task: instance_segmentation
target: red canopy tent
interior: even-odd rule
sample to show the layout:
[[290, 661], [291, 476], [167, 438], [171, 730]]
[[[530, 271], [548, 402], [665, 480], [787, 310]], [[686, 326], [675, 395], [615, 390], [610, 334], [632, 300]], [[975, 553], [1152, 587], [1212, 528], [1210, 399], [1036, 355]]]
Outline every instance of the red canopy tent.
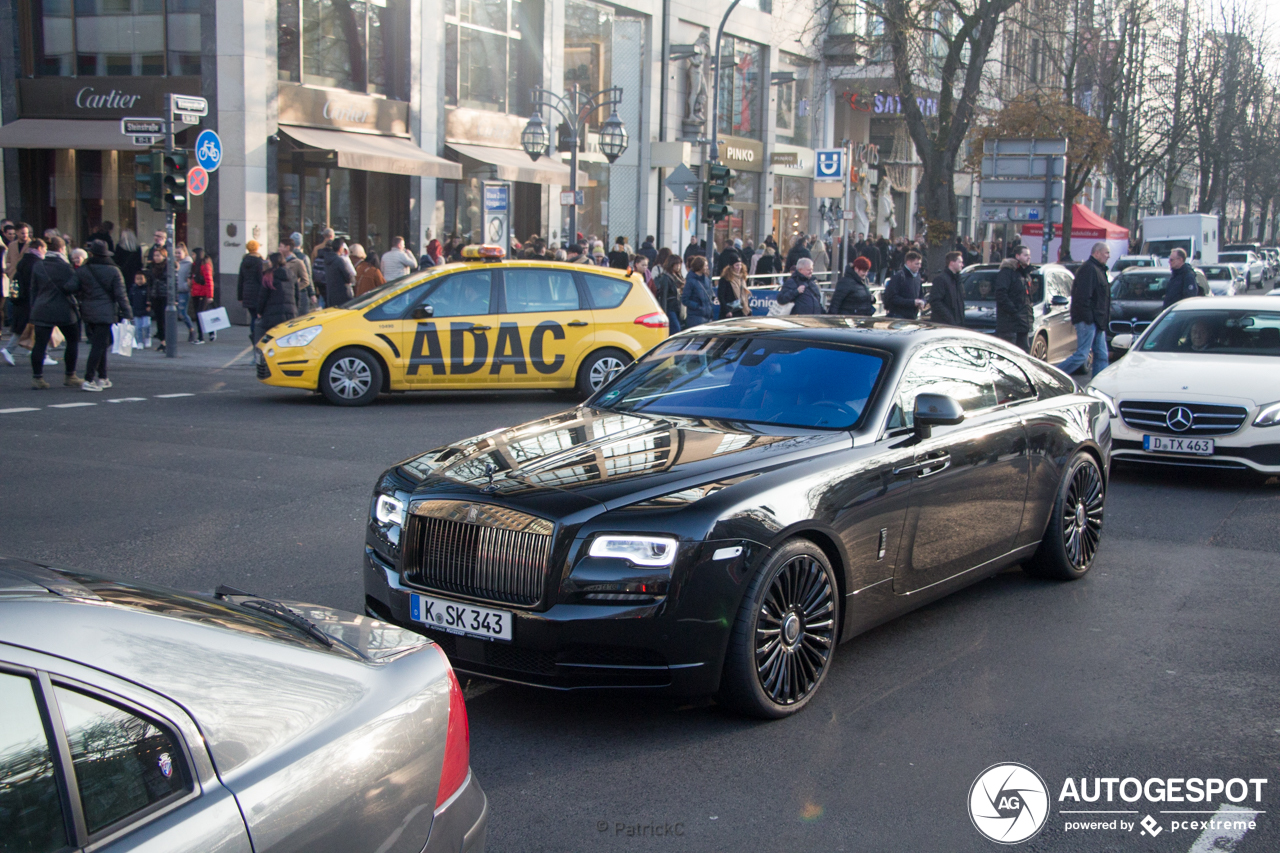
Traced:
[[[1073, 219], [1070, 248], [1072, 258], [1078, 261], [1086, 259], [1090, 255], [1093, 244], [1100, 241], [1107, 242], [1111, 249], [1113, 259], [1128, 253], [1130, 233], [1128, 229], [1111, 222], [1083, 205], [1078, 203], [1073, 205]], [[1023, 225], [1021, 233], [1022, 242], [1032, 250], [1033, 261], [1038, 261], [1041, 255], [1044, 226], [1040, 222]], [[1050, 245], [1050, 259], [1055, 260], [1059, 257], [1062, 242], [1060, 233], [1056, 233]]]

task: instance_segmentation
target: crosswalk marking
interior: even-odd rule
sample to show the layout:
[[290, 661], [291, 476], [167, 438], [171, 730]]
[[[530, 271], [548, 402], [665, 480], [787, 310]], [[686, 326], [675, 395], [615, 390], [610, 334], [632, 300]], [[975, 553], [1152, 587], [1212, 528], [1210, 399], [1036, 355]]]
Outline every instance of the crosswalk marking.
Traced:
[[14, 408], [0, 409], [0, 414], [7, 414], [27, 412], [35, 411], [39, 411], [39, 408], [35, 407], [18, 407]]
[[60, 409], [75, 408], [96, 406], [96, 403], [86, 402], [79, 402], [75, 403], [67, 403], [50, 405], [49, 408], [56, 408]]
[[[194, 397], [196, 393], [186, 392], [155, 395], [151, 398], [143, 397], [133, 397], [111, 398], [105, 401], [109, 403], [121, 403], [144, 402], [150, 399], [168, 399]], [[43, 408], [54, 409], [70, 409], [97, 406], [98, 402], [70, 402], [68, 403], [51, 404]], [[13, 407], [0, 409], [0, 415], [40, 411], [42, 407]]]
[[169, 394], [153, 395], [158, 399], [167, 399], [196, 396], [192, 393], [173, 393]]
[[135, 402], [139, 402], [147, 400], [143, 397], [126, 397], [124, 398], [114, 398], [106, 401], [110, 403]]

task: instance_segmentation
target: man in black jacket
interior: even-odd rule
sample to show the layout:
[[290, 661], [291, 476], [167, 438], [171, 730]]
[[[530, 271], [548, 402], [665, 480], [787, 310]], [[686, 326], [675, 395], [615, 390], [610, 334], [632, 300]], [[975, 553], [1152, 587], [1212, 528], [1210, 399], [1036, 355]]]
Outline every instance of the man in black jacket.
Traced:
[[[76, 373], [80, 335], [78, 306], [72, 296], [80, 289], [73, 269], [64, 252], [65, 244], [60, 237], [50, 236], [43, 259], [33, 265], [32, 274], [30, 322], [34, 325], [34, 342], [31, 355], [34, 389], [41, 390], [51, 386], [42, 378], [46, 352], [55, 327], [63, 334], [66, 346], [64, 355], [65, 375], [64, 386], [79, 387], [85, 383]], [[101, 390], [95, 387], [89, 390]]]
[[647, 258], [651, 268], [656, 264], [657, 252], [654, 242], [654, 238], [651, 234], [645, 237], [641, 246], [637, 251], [637, 253]]
[[1165, 309], [1183, 299], [1199, 296], [1199, 290], [1194, 271], [1191, 266], [1186, 263], [1186, 252], [1180, 248], [1174, 248], [1171, 252], [1169, 261], [1171, 272], [1170, 277], [1167, 281], [1162, 305]]
[[1072, 290], [1071, 320], [1076, 329], [1077, 347], [1074, 353], [1057, 366], [1070, 375], [1087, 363], [1089, 351], [1093, 352], [1092, 375], [1096, 375], [1108, 366], [1108, 350], [1105, 331], [1110, 320], [1110, 286], [1107, 263], [1111, 253], [1105, 242], [1096, 242], [1089, 257], [1075, 273]]
[[1030, 296], [1031, 291], [1030, 270], [1031, 253], [1029, 248], [1021, 245], [1014, 257], [1002, 260], [995, 282], [996, 320], [995, 334], [1026, 352], [1030, 350], [1030, 334], [1034, 319]]
[[354, 295], [352, 285], [356, 276], [350, 258], [345, 239], [338, 237], [318, 257], [324, 257], [324, 274], [325, 298], [327, 307], [339, 307], [352, 299]]
[[917, 319], [919, 312], [926, 304], [923, 298], [922, 281], [919, 272], [922, 262], [921, 256], [913, 251], [906, 253], [902, 268], [895, 272], [886, 285], [882, 297], [887, 315], [892, 318], [908, 319], [912, 320]]
[[963, 254], [957, 250], [947, 253], [945, 268], [933, 278], [927, 301], [931, 309], [931, 318], [932, 322], [964, 327], [965, 307], [960, 280], [960, 272], [963, 267]]
[[262, 283], [263, 267], [263, 259], [258, 253], [259, 245], [256, 240], [248, 240], [246, 244], [246, 253], [242, 258], [238, 273], [237, 284], [237, 299], [248, 313], [250, 319], [249, 332], [251, 342], [256, 342], [257, 338], [255, 334], [256, 328], [258, 298]]

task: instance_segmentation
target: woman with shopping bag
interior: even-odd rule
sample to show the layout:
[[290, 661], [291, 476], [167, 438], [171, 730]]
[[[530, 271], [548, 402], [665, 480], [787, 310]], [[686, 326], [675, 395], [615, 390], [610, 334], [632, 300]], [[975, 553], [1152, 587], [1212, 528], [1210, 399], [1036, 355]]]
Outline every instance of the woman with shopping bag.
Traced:
[[88, 243], [89, 258], [84, 265], [76, 269], [76, 276], [80, 286], [79, 293], [81, 314], [91, 346], [82, 390], [99, 392], [113, 385], [107, 377], [107, 350], [111, 343], [111, 328], [119, 317], [132, 321], [134, 317], [126, 292], [121, 270], [116, 266], [105, 242], [95, 240]]

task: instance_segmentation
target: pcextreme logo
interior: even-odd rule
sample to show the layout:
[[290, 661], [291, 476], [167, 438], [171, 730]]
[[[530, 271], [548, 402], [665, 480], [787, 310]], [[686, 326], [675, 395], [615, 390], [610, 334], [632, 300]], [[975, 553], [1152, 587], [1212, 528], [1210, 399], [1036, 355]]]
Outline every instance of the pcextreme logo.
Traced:
[[976, 829], [988, 839], [1003, 844], [1017, 844], [1032, 838], [1042, 829], [1048, 816], [1049, 804], [1048, 790], [1042, 778], [1032, 768], [1016, 763], [1001, 763], [990, 766], [976, 778], [970, 790], [968, 804], [970, 817]]
[[[1223, 838], [1235, 842], [1257, 827], [1266, 778], [1158, 777], [1115, 777], [1066, 777], [1061, 784], [1057, 809], [1063, 833], [1094, 832], [1133, 833], [1153, 839], [1167, 831], [1171, 836], [1192, 831], [1214, 843]], [[1039, 774], [1026, 765], [1007, 761], [987, 768], [974, 781], [969, 791], [968, 808], [973, 826], [987, 839], [1005, 845], [1019, 844], [1036, 836], [1047, 823], [1051, 806], [1048, 786]]]

